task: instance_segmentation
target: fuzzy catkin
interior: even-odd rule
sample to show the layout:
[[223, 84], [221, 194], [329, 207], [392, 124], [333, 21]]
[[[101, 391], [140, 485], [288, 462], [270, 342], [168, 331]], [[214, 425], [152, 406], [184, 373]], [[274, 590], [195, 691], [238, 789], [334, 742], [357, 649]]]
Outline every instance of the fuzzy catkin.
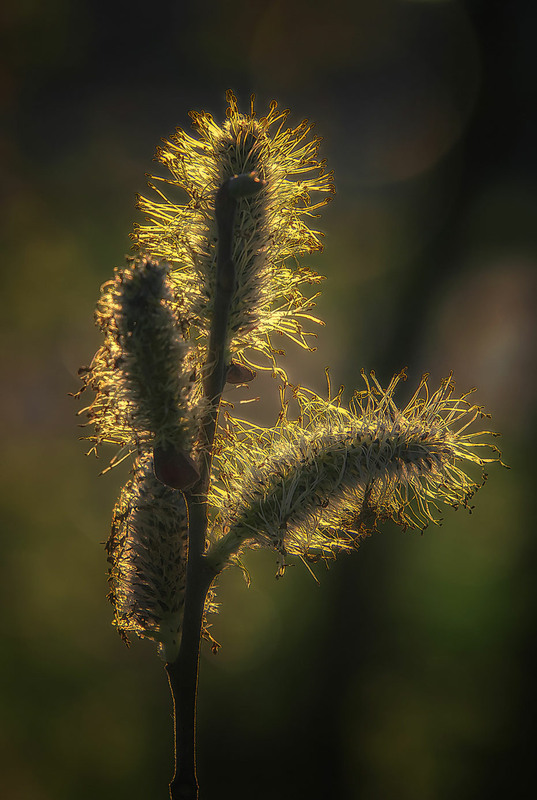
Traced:
[[109, 572], [110, 598], [115, 614], [114, 623], [122, 635], [130, 632], [156, 640], [169, 652], [178, 648], [184, 600], [188, 538], [188, 516], [183, 494], [160, 483], [155, 477], [151, 457], [145, 456], [136, 462], [133, 475], [122, 490], [114, 511], [111, 533], [106, 546], [110, 567]]
[[[143, 455], [135, 463], [132, 476], [123, 488], [114, 510], [111, 531], [106, 547], [109, 565], [109, 599], [114, 609], [114, 624], [123, 638], [128, 641], [128, 634], [133, 633], [142, 638], [148, 638], [158, 643], [160, 655], [167, 661], [175, 660], [180, 643], [185, 591], [188, 548], [188, 513], [183, 493], [163, 485], [155, 476], [151, 456]], [[208, 632], [207, 614], [217, 612], [213, 589], [206, 598], [202, 635], [213, 641]]]
[[[218, 244], [218, 235], [214, 213], [215, 196], [223, 182], [234, 176], [255, 171], [265, 186], [254, 196], [240, 199], [236, 213], [233, 252], [237, 284], [229, 315], [230, 348], [232, 353], [242, 353], [245, 348], [253, 348], [272, 358], [273, 350], [268, 337], [274, 332], [282, 333], [308, 347], [302, 324], [314, 318], [309, 314], [314, 301], [301, 295], [300, 284], [318, 282], [321, 278], [308, 269], [296, 265], [296, 258], [321, 249], [320, 234], [310, 229], [303, 219], [328, 201], [326, 195], [333, 192], [332, 175], [324, 172], [324, 163], [318, 159], [319, 138], [310, 138], [311, 126], [306, 120], [294, 129], [284, 127], [288, 112], [280, 113], [274, 101], [266, 117], [257, 118], [252, 105], [249, 116], [240, 113], [233, 92], [228, 92], [227, 120], [221, 125], [216, 124], [210, 114], [191, 112], [198, 139], [178, 129], [173, 139], [157, 151], [157, 158], [169, 171], [167, 178], [154, 178], [161, 186], [153, 185], [159, 199], [140, 198], [139, 204], [149, 223], [137, 225], [134, 237], [139, 249], [169, 262], [177, 299], [182, 305], [183, 312], [202, 338], [208, 334], [215, 294], [215, 268]], [[186, 205], [178, 205], [166, 193], [166, 184], [186, 190], [190, 198]], [[312, 204], [311, 193], [322, 193], [319, 202]]]
[[189, 379], [184, 370], [184, 363], [187, 352], [186, 344], [179, 334], [178, 323], [171, 308], [171, 296], [166, 282], [168, 270], [166, 266], [147, 259], [141, 259], [132, 269], [123, 272], [117, 300], [116, 318], [118, 327], [118, 343], [122, 351], [120, 369], [135, 412], [134, 422], [142, 430], [150, 430], [156, 443], [189, 449], [191, 415], [188, 406]]
[[284, 566], [286, 553], [311, 558], [333, 555], [336, 551], [351, 548], [356, 541], [370, 532], [380, 520], [391, 519], [403, 527], [424, 527], [430, 522], [436, 522], [440, 504], [464, 507], [480, 485], [464, 471], [473, 463], [482, 471], [484, 463], [498, 458], [480, 458], [474, 448], [490, 446], [476, 440], [488, 432], [465, 433], [469, 424], [482, 414], [482, 409], [452, 395], [454, 386], [448, 380], [430, 397], [425, 378], [406, 408], [398, 410], [392, 398], [401, 375], [396, 377], [385, 392], [373, 377], [365, 392], [357, 394], [349, 410], [298, 390], [294, 393], [301, 406], [301, 422], [290, 421], [283, 415], [278, 430], [260, 433], [253, 427], [244, 426], [234, 442], [220, 456], [224, 486], [215, 501], [224, 507], [217, 514], [217, 536], [208, 556], [220, 568], [247, 542], [249, 546], [265, 545], [279, 552]]
[[192, 396], [195, 392], [195, 385], [191, 378], [192, 373], [190, 348], [182, 335], [180, 323], [172, 304], [167, 265], [144, 257], [130, 260], [126, 268], [116, 270], [115, 278], [103, 286], [96, 314], [97, 322], [104, 334], [104, 343], [95, 356], [85, 379], [86, 386], [97, 392], [93, 403], [86, 410], [96, 435], [89, 437], [96, 445], [107, 442], [138, 450], [154, 445], [170, 446], [187, 451], [191, 449], [195, 423]]

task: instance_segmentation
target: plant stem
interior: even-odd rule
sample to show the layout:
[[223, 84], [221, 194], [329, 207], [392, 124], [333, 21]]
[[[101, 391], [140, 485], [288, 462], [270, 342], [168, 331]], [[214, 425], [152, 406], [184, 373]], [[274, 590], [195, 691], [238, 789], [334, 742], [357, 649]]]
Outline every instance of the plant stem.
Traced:
[[[174, 729], [175, 771], [169, 787], [171, 800], [198, 800], [198, 786], [196, 774], [195, 743], [196, 702], [199, 666], [199, 651], [204, 608], [206, 595], [216, 573], [206, 570], [202, 559], [193, 559], [189, 558], [187, 576], [187, 590], [185, 598], [185, 609], [181, 644], [178, 657], [174, 662], [166, 665], [173, 703]], [[192, 508], [201, 510], [192, 515], [198, 517], [197, 524], [193, 519], [191, 524], [198, 528], [203, 516], [202, 504], [193, 504]]]
[[229, 179], [221, 187], [217, 194], [215, 207], [218, 230], [218, 242], [216, 291], [204, 378], [204, 395], [207, 405], [200, 431], [200, 480], [186, 495], [189, 512], [189, 544], [182, 637], [177, 659], [166, 666], [173, 701], [175, 772], [169, 787], [171, 800], [198, 800], [195, 743], [196, 704], [199, 667], [199, 656], [204, 608], [207, 593], [217, 573], [208, 565], [204, 556], [207, 527], [207, 495], [210, 479], [212, 450], [221, 396], [225, 382], [229, 311], [235, 288], [235, 270], [232, 257], [233, 229], [237, 200], [229, 193]]

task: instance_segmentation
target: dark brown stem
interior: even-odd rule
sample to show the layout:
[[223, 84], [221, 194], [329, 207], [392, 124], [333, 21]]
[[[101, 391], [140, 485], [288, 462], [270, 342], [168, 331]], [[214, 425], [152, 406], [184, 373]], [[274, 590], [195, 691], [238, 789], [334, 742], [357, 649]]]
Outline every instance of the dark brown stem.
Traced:
[[216, 574], [208, 565], [204, 557], [207, 523], [207, 495], [210, 479], [212, 450], [221, 396], [225, 381], [229, 310], [235, 289], [235, 269], [232, 258], [233, 228], [237, 200], [229, 192], [230, 180], [221, 186], [216, 198], [216, 216], [218, 228], [218, 250], [215, 300], [204, 379], [204, 393], [207, 409], [201, 424], [200, 439], [200, 479], [186, 495], [189, 512], [189, 547], [184, 612], [181, 643], [177, 659], [166, 666], [173, 701], [174, 728], [175, 773], [170, 785], [170, 800], [198, 800], [195, 741], [196, 703], [199, 667], [199, 656], [204, 608], [207, 593]]
[[182, 639], [178, 657], [173, 663], [167, 663], [166, 668], [173, 701], [175, 769], [173, 778], [170, 784], [170, 799], [175, 800], [198, 800], [198, 786], [196, 772], [195, 734], [196, 704], [199, 664], [199, 654], [203, 615], [206, 595], [214, 577], [214, 573], [204, 570], [202, 561], [198, 561], [196, 569], [191, 569], [189, 590], [185, 599], [185, 611], [183, 625]]

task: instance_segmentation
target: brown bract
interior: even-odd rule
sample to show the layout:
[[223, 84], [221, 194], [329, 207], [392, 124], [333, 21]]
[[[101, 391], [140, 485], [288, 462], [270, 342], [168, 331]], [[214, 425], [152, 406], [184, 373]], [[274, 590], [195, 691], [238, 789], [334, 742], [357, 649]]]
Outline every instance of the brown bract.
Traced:
[[153, 450], [154, 466], [155, 475], [160, 482], [167, 486], [184, 491], [192, 487], [199, 479], [200, 475], [197, 466], [191, 457], [187, 454], [171, 445], [156, 445]]

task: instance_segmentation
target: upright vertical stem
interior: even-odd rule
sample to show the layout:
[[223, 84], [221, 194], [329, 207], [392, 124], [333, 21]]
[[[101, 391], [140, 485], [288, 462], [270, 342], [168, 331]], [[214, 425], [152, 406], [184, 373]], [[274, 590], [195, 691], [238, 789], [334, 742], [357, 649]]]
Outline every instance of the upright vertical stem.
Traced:
[[212, 451], [222, 391], [225, 383], [229, 312], [235, 289], [235, 270], [232, 254], [234, 220], [238, 196], [251, 192], [251, 183], [260, 183], [253, 174], [231, 191], [230, 187], [237, 178], [231, 178], [223, 184], [217, 194], [215, 207], [218, 230], [218, 242], [216, 290], [204, 378], [204, 392], [207, 408], [200, 430], [200, 479], [186, 496], [189, 513], [189, 546], [182, 637], [178, 657], [174, 662], [166, 665], [173, 702], [174, 724], [175, 773], [170, 785], [170, 800], [198, 800], [195, 743], [196, 703], [199, 667], [199, 654], [204, 608], [207, 593], [216, 574], [208, 565], [204, 556], [207, 525], [207, 495], [210, 479]]
[[[201, 559], [189, 558], [187, 577], [188, 589], [185, 598], [185, 609], [181, 644], [178, 657], [174, 662], [166, 665], [173, 702], [174, 726], [175, 773], [170, 784], [170, 796], [172, 800], [197, 800], [198, 794], [195, 753], [195, 725], [200, 641], [205, 599], [214, 575], [206, 569]], [[198, 519], [191, 522], [199, 533], [203, 519], [203, 506], [194, 502], [191, 507], [191, 514]]]

